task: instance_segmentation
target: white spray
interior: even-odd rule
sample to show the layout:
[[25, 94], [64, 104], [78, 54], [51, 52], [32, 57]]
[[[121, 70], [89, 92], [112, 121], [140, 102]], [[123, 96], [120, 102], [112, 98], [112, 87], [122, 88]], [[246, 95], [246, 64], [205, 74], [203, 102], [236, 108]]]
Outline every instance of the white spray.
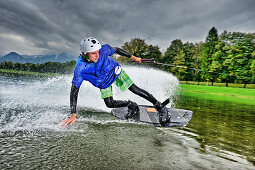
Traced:
[[[63, 76], [41, 80], [7, 79], [3, 78], [0, 80], [1, 88], [0, 94], [1, 94], [0, 124], [1, 128], [0, 132], [5, 131], [21, 130], [48, 129], [56, 129], [61, 121], [69, 115], [70, 111], [69, 107], [70, 103], [70, 91], [72, 78], [72, 74]], [[178, 79], [169, 73], [151, 68], [128, 66], [123, 66], [123, 68], [137, 86], [145, 90], [154, 95], [154, 97], [160, 101], [170, 98], [176, 94], [176, 90], [179, 85]], [[88, 82], [84, 81], [79, 91], [78, 102], [78, 109], [85, 109], [89, 111], [90, 109], [107, 112], [111, 110], [105, 106], [104, 102], [101, 98], [99, 89], [95, 88]], [[144, 99], [134, 94], [128, 90], [122, 93], [119, 88], [113, 85], [113, 89], [114, 99], [121, 100], [132, 100], [140, 104], [145, 104], [150, 105], [150, 103]], [[172, 103], [167, 106], [171, 108]]]

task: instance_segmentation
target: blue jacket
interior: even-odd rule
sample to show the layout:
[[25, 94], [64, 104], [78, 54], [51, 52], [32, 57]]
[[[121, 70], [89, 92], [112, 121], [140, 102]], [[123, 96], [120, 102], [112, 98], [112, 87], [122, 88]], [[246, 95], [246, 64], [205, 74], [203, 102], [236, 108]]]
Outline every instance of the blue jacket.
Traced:
[[85, 62], [82, 58], [82, 56], [80, 56], [76, 64], [76, 65], [72, 82], [77, 88], [80, 88], [81, 84], [82, 84], [83, 80], [88, 81], [94, 86], [98, 88], [103, 89], [107, 88], [116, 80], [120, 73], [120, 65], [115, 60], [108, 56], [114, 55], [115, 51], [110, 45], [106, 44], [104, 46], [103, 44], [99, 52], [99, 58], [97, 62], [95, 63], [91, 63]]

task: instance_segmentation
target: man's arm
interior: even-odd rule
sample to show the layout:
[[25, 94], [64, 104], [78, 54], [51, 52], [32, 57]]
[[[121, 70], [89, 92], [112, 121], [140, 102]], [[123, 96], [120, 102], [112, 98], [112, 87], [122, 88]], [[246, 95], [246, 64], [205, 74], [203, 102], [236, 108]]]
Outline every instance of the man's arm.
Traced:
[[74, 85], [72, 84], [70, 95], [70, 102], [71, 114], [76, 113], [76, 109], [78, 96], [79, 88], [78, 88]]
[[70, 95], [70, 105], [71, 113], [70, 117], [62, 122], [62, 126], [66, 126], [70, 123], [71, 126], [75, 121], [76, 119], [76, 109], [78, 96], [79, 88], [78, 88], [74, 85], [72, 84]]
[[124, 50], [120, 48], [116, 47], [113, 47], [113, 48], [118, 55], [124, 56], [132, 59], [132, 60], [137, 62], [140, 63], [142, 62], [141, 59], [142, 58], [136, 57], [135, 56], [130, 54]]

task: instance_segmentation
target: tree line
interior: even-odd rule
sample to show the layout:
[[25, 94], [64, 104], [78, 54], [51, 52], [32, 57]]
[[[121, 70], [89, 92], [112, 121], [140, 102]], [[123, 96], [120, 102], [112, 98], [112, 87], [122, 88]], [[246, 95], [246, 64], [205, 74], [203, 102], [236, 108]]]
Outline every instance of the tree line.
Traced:
[[[157, 67], [166, 71], [171, 72], [181, 80], [188, 81], [209, 81], [213, 83], [216, 82], [226, 83], [226, 87], [230, 83], [255, 83], [255, 33], [229, 32], [225, 31], [219, 35], [216, 28], [212, 27], [209, 31], [204, 42], [194, 43], [187, 42], [183, 43], [180, 39], [174, 39], [164, 53], [161, 52], [159, 47], [157, 44], [156, 46], [147, 44], [145, 39], [139, 38], [134, 38], [129, 42], [124, 43], [121, 48], [134, 55], [143, 59], [154, 58], [156, 62], [163, 63], [164, 65], [152, 65], [153, 67]], [[8, 62], [0, 63], [0, 68], [12, 69], [26, 71], [61, 73], [72, 73], [76, 63], [76, 61], [69, 61], [71, 62], [63, 63], [49, 62], [42, 64], [34, 64], [28, 63], [24, 64]], [[125, 57], [111, 56], [119, 62], [131, 62], [128, 58]], [[183, 66], [183, 67], [171, 67], [165, 65], [170, 65]]]
[[[135, 38], [129, 42], [123, 43], [125, 44], [121, 47], [130, 53], [142, 58], [155, 58], [156, 61], [164, 64], [181, 66], [185, 67], [179, 67], [159, 66], [159, 67], [176, 75], [180, 80], [191, 81], [209, 81], [213, 83], [216, 82], [226, 83], [226, 87], [230, 83], [242, 83], [246, 85], [248, 83], [255, 83], [255, 33], [229, 32], [225, 31], [219, 35], [216, 28], [212, 27], [209, 31], [204, 42], [194, 43], [190, 43], [188, 42], [184, 43], [179, 39], [173, 40], [163, 55], [160, 50], [159, 47], [146, 44], [145, 39]], [[127, 60], [124, 58], [120, 58], [119, 61]]]
[[67, 74], [73, 72], [76, 62], [77, 61], [72, 61], [64, 63], [54, 62], [48, 62], [41, 64], [26, 63], [24, 64], [18, 63], [14, 63], [10, 61], [6, 61], [1, 63], [0, 64], [0, 68], [5, 69], [10, 69], [14, 70], [27, 71], [45, 73], [56, 73]]

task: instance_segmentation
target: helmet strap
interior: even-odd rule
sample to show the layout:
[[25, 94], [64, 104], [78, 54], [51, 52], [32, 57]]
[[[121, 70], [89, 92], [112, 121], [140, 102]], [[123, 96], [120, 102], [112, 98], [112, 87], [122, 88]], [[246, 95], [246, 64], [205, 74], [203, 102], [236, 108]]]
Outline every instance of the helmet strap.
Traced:
[[81, 54], [84, 61], [89, 62], [91, 62], [89, 58], [86, 54], [85, 55], [83, 51], [82, 54]]

